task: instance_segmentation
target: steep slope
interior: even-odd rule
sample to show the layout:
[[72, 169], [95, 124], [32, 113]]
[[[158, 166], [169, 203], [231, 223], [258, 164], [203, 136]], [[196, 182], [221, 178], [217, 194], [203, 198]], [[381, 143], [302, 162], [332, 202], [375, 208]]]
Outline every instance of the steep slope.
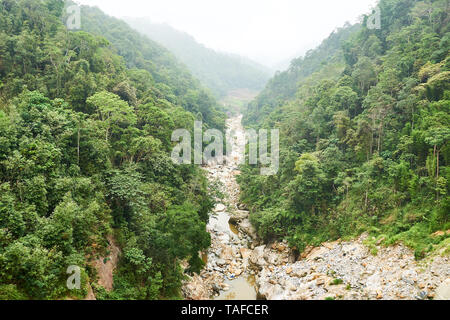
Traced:
[[82, 29], [91, 33], [101, 35], [111, 42], [118, 54], [124, 58], [128, 68], [136, 68], [149, 71], [156, 83], [164, 84], [172, 88], [170, 90], [165, 86], [157, 87], [167, 95], [178, 99], [172, 102], [180, 103], [187, 110], [193, 112], [194, 114], [201, 113], [205, 122], [212, 128], [224, 129], [224, 119], [220, 119], [219, 111], [215, 100], [208, 92], [203, 89], [198, 81], [192, 76], [187, 68], [180, 62], [165, 48], [134, 30], [121, 20], [105, 15], [100, 9], [85, 6], [81, 7]]
[[366, 243], [376, 249], [376, 245], [389, 245], [400, 241], [413, 249], [418, 260], [444, 245], [443, 254], [449, 254], [448, 241], [450, 225], [450, 171], [448, 166], [450, 154], [450, 82], [449, 1], [381, 0], [379, 5], [381, 12], [381, 29], [369, 30], [365, 23], [360, 27], [347, 27], [327, 39], [322, 46], [308, 54], [306, 58], [294, 61], [288, 71], [277, 75], [255, 101], [249, 106], [245, 121], [248, 126], [279, 128], [281, 137], [280, 156], [280, 169], [277, 175], [269, 177], [259, 176], [259, 169], [254, 166], [244, 166], [239, 180], [242, 191], [242, 199], [252, 210], [251, 219], [260, 236], [267, 242], [277, 239], [286, 239], [301, 252], [307, 246], [344, 237], [356, 237], [366, 230], [371, 234]]
[[[97, 299], [142, 299], [179, 298], [183, 271], [180, 261], [189, 261], [187, 272], [199, 271], [202, 265], [197, 253], [210, 245], [210, 238], [206, 230], [207, 215], [213, 205], [208, 193], [206, 177], [199, 168], [189, 165], [177, 166], [170, 159], [172, 130], [180, 128], [192, 128], [195, 118], [203, 118], [207, 125], [219, 128], [224, 124], [224, 114], [215, 108], [215, 101], [168, 51], [129, 28], [125, 23], [108, 17], [97, 9], [82, 7], [84, 31], [69, 31], [62, 22], [63, 0], [2, 0], [0, 7], [0, 299], [56, 299], [92, 297], [92, 288]], [[72, 290], [67, 286], [68, 270], [80, 270], [81, 287]], [[106, 266], [106, 272], [97, 274], [94, 266]]]
[[244, 123], [248, 125], [256, 123], [263, 120], [268, 114], [285, 101], [293, 99], [300, 85], [299, 83], [326, 66], [330, 66], [334, 67], [337, 64], [343, 64], [344, 59], [342, 45], [347, 41], [350, 36], [360, 29], [360, 25], [350, 25], [346, 24], [343, 28], [339, 28], [335, 31], [326, 39], [322, 43], [318, 48], [309, 51], [305, 56], [292, 60], [290, 66], [286, 71], [278, 72], [269, 82], [265, 88], [253, 102], [249, 106], [245, 115]]
[[154, 24], [145, 18], [125, 18], [125, 21], [134, 28], [167, 48], [179, 58], [203, 84], [212, 90], [216, 96], [221, 97], [226, 96], [228, 92], [238, 89], [249, 89], [255, 91], [259, 91], [263, 88], [270, 76], [270, 71], [266, 68], [246, 58], [235, 55], [217, 52], [200, 44], [191, 36], [187, 34], [176, 30], [166, 24]]

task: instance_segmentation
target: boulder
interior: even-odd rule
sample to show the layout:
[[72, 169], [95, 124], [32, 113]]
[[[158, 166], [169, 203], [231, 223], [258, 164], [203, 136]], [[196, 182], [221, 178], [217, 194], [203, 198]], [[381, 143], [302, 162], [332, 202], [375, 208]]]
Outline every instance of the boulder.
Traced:
[[260, 287], [258, 292], [259, 296], [263, 297], [267, 300], [285, 300], [286, 296], [282, 287], [278, 284], [275, 284], [265, 283]]
[[216, 265], [221, 266], [222, 266], [226, 265], [226, 261], [223, 259], [217, 259], [216, 261]]
[[274, 265], [279, 265], [281, 262], [280, 257], [277, 253], [269, 251], [264, 254], [264, 258], [269, 264]]
[[376, 273], [371, 276], [367, 278], [366, 283], [366, 289], [369, 294], [374, 295], [376, 296], [378, 293], [382, 291], [382, 279], [379, 273]]
[[[266, 247], [265, 245], [257, 247], [256, 247], [253, 251], [250, 257], [250, 259], [251, 263], [252, 263], [259, 266], [265, 265], [264, 254], [264, 251]], [[262, 263], [263, 261], [264, 263]]]
[[216, 294], [220, 294], [221, 289], [217, 284], [213, 284], [212, 287], [213, 292]]
[[435, 300], [450, 300], [450, 278], [448, 278], [437, 288], [435, 296]]
[[406, 270], [404, 271], [403, 271], [401, 279], [405, 282], [411, 285], [414, 285], [417, 280], [417, 276], [418, 276], [416, 271], [412, 270]]
[[241, 248], [240, 251], [242, 258], [242, 259], [246, 259], [250, 257], [252, 253], [253, 252], [249, 249], [245, 248]]
[[224, 260], [232, 260], [234, 258], [233, 249], [233, 248], [228, 246], [224, 246], [222, 250], [220, 258]]
[[311, 246], [307, 246], [303, 252], [301, 253], [300, 258], [302, 259], [306, 259], [312, 251], [315, 248]]
[[311, 261], [316, 260], [320, 258], [323, 258], [323, 255], [327, 253], [329, 250], [328, 248], [324, 247], [319, 247], [312, 249], [308, 256], [307, 255], [306, 259]]
[[246, 205], [241, 203], [241, 204], [238, 205], [238, 209], [241, 210], [248, 210], [247, 206]]
[[184, 297], [188, 300], [208, 300], [210, 297], [210, 291], [208, 288], [207, 284], [198, 276], [194, 276], [189, 282], [184, 285], [182, 289]]
[[281, 253], [282, 253], [288, 249], [288, 246], [286, 244], [282, 243], [275, 243], [270, 247], [274, 250], [276, 250]]
[[241, 222], [240, 222], [239, 226], [243, 232], [249, 235], [253, 238], [256, 238], [257, 236], [255, 228], [253, 226], [248, 219], [246, 219]]
[[304, 269], [300, 269], [298, 270], [293, 270], [290, 274], [291, 277], [302, 278], [306, 277], [308, 274], [308, 270]]
[[333, 250], [340, 242], [340, 240], [336, 240], [338, 241], [331, 242], [327, 242], [322, 244], [322, 246], [323, 246], [328, 249], [331, 250]]
[[249, 212], [247, 211], [237, 210], [239, 211], [234, 212], [230, 218], [230, 223], [237, 224], [238, 224], [245, 219], [247, 219], [249, 215]]
[[224, 212], [226, 210], [226, 206], [224, 204], [218, 203], [220, 204], [217, 204], [214, 210], [216, 212]]

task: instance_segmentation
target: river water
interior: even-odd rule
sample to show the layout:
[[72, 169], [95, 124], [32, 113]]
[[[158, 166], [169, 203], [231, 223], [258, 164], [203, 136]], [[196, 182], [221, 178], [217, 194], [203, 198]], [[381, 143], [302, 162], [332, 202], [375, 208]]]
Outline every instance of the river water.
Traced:
[[236, 177], [239, 173], [238, 167], [244, 158], [245, 144], [245, 132], [241, 123], [243, 115], [238, 115], [227, 120], [227, 140], [232, 151], [226, 157], [225, 165], [210, 165], [206, 167], [211, 181], [219, 181], [221, 185], [221, 190], [225, 197], [217, 206], [215, 212], [211, 215], [208, 227], [212, 240], [212, 245], [208, 253], [203, 255], [203, 259], [207, 263], [206, 271], [215, 274], [221, 286], [226, 288], [212, 298], [218, 300], [257, 300], [257, 294], [254, 276], [249, 268], [248, 258], [241, 253], [249, 250], [252, 240], [242, 229], [230, 222], [230, 217], [237, 212], [244, 213], [238, 209], [239, 199], [239, 187], [236, 181]]

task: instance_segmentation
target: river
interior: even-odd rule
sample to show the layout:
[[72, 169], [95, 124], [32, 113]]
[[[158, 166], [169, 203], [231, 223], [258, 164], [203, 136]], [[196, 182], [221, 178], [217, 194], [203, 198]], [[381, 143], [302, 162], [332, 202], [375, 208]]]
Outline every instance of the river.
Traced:
[[[227, 141], [232, 150], [226, 158], [225, 165], [215, 165], [206, 167], [210, 177], [221, 182], [222, 186], [221, 190], [224, 195], [224, 203], [220, 204], [216, 208], [215, 213], [211, 216], [208, 229], [213, 231], [213, 238], [219, 242], [219, 246], [224, 246], [222, 252], [232, 252], [234, 257], [229, 257], [225, 256], [230, 262], [229, 268], [224, 270], [222, 275], [226, 290], [221, 290], [219, 294], [215, 299], [220, 300], [256, 300], [257, 296], [255, 285], [255, 279], [254, 275], [250, 273], [248, 259], [243, 259], [241, 252], [246, 249], [250, 250], [251, 239], [241, 230], [234, 224], [230, 223], [230, 219], [233, 214], [240, 213], [245, 213], [245, 211], [239, 210], [239, 187], [236, 181], [236, 175], [239, 174], [238, 167], [244, 158], [245, 146], [245, 133], [242, 123], [242, 115], [238, 115], [227, 120]], [[218, 265], [216, 260], [214, 264], [214, 259], [221, 259], [213, 250], [209, 256], [213, 262], [209, 266]], [[223, 208], [222, 204], [227, 208], [223, 211], [220, 210]]]
[[[188, 292], [187, 296], [193, 299], [244, 300], [257, 300], [257, 295], [254, 272], [250, 268], [249, 258], [253, 247], [253, 239], [250, 232], [246, 232], [246, 227], [251, 227], [248, 218], [248, 211], [239, 209], [239, 187], [236, 181], [236, 177], [239, 173], [239, 165], [244, 157], [245, 145], [245, 132], [241, 124], [242, 115], [230, 117], [227, 121], [227, 140], [231, 150], [225, 158], [224, 164], [209, 164], [204, 168], [208, 173], [208, 178], [212, 185], [217, 184], [223, 195], [223, 199], [216, 199], [217, 205], [211, 214], [207, 229], [211, 236], [211, 247], [201, 255], [206, 265], [200, 275], [194, 276], [189, 284], [185, 287]], [[232, 224], [229, 219], [234, 220]]]

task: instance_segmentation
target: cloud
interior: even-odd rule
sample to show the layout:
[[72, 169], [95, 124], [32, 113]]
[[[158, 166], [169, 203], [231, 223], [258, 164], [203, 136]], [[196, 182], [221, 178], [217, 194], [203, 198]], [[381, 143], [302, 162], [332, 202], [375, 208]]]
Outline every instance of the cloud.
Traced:
[[337, 27], [343, 26], [345, 22], [356, 22], [361, 15], [369, 12], [370, 8], [376, 5], [377, 0], [233, 0], [101, 0], [79, 0], [80, 3], [97, 6], [107, 13], [117, 17], [147, 17], [156, 22], [165, 22], [182, 31], [189, 33], [206, 46], [217, 50], [236, 53], [252, 58], [268, 65], [274, 64], [279, 61], [289, 58], [317, 45]]

